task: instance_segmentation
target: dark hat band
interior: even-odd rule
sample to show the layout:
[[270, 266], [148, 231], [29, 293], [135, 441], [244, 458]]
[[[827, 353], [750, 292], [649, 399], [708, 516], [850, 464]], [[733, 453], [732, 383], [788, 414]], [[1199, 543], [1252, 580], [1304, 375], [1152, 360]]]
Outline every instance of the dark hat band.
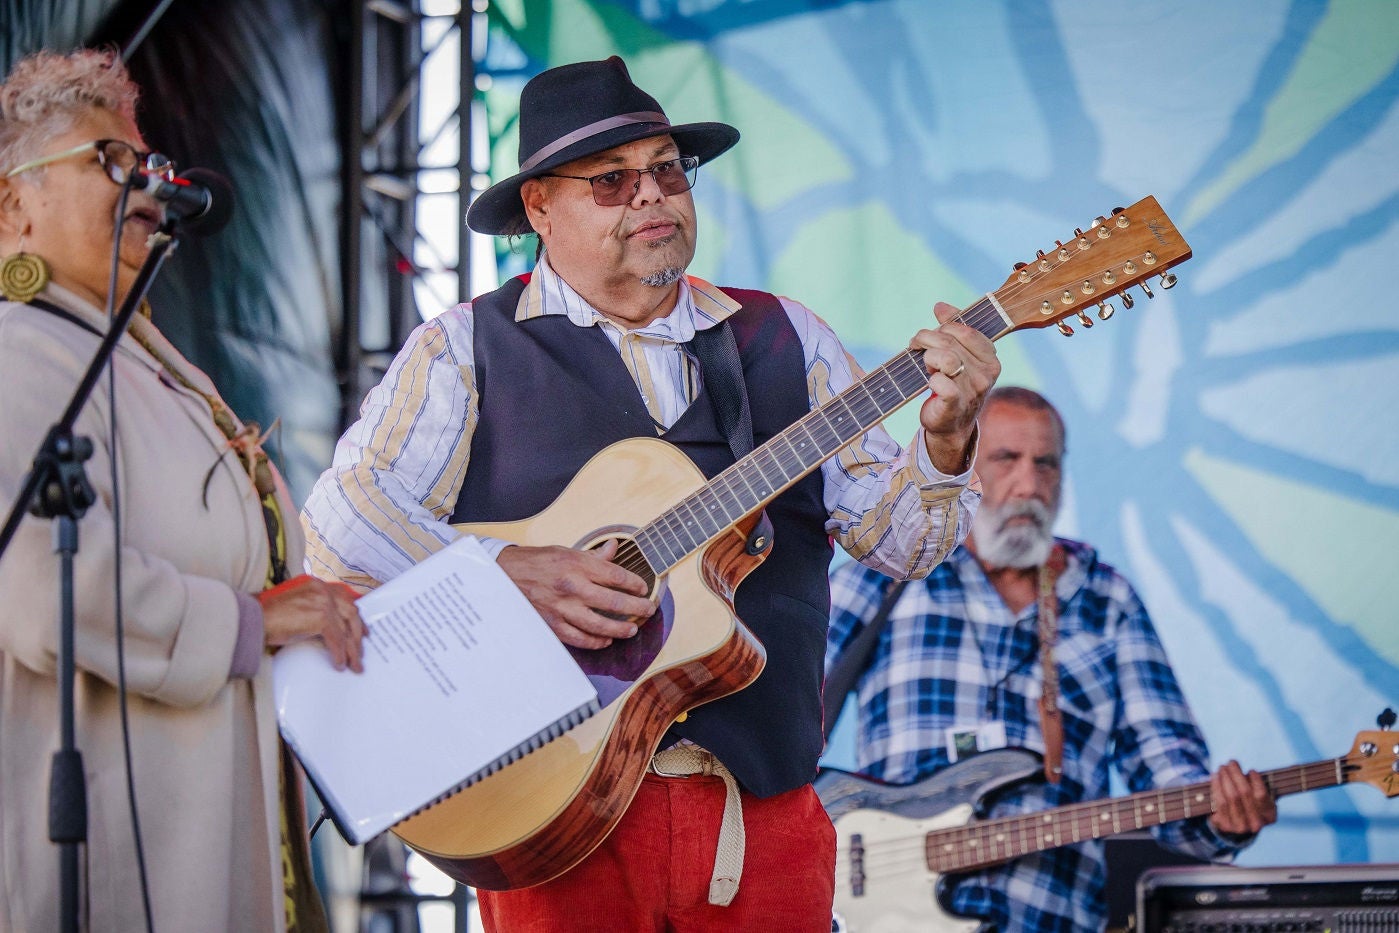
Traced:
[[578, 142], [606, 131], [620, 126], [636, 124], [657, 123], [669, 126], [669, 121], [662, 112], [636, 112], [612, 117], [592, 123], [569, 133], [537, 151], [527, 160], [520, 165], [520, 172], [528, 172], [560, 151]]

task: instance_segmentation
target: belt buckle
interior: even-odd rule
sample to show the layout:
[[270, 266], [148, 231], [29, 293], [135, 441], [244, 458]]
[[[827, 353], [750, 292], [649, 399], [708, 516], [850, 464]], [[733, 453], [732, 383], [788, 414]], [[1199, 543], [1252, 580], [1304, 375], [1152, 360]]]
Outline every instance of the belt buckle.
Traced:
[[[714, 774], [714, 767], [717, 760], [708, 750], [693, 744], [680, 743], [659, 751], [651, 757], [648, 763], [648, 770], [656, 775], [671, 778], [687, 778], [696, 774], [710, 776]], [[657, 764], [657, 759], [666, 752], [684, 747], [698, 755], [703, 766], [697, 771], [691, 771], [673, 772], [665, 770]]]
[[648, 764], [648, 768], [652, 773], [663, 777], [676, 778], [689, 776], [681, 774], [670, 772], [663, 770], [657, 765], [655, 756], [653, 756]]

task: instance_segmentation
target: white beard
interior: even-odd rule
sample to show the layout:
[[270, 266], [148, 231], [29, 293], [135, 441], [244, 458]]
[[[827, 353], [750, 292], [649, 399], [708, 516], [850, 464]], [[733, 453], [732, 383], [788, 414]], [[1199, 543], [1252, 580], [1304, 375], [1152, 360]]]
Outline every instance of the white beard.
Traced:
[[[981, 562], [988, 567], [1023, 569], [1038, 567], [1048, 558], [1053, 546], [1052, 528], [1056, 513], [1038, 501], [1032, 499], [1006, 503], [998, 507], [989, 507], [983, 502], [976, 513], [973, 523], [976, 553]], [[1032, 522], [1009, 524], [1010, 519], [1028, 516]]]

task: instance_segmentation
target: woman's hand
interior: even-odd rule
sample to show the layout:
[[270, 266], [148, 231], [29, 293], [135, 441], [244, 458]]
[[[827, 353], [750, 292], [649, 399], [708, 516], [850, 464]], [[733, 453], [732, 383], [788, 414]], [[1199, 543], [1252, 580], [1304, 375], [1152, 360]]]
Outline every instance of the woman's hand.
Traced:
[[362, 640], [367, 634], [355, 605], [357, 593], [346, 584], [325, 581], [303, 574], [256, 595], [263, 611], [264, 641], [268, 647], [276, 647], [311, 638], [319, 638], [324, 644], [336, 669], [341, 671], [347, 666], [362, 673]]

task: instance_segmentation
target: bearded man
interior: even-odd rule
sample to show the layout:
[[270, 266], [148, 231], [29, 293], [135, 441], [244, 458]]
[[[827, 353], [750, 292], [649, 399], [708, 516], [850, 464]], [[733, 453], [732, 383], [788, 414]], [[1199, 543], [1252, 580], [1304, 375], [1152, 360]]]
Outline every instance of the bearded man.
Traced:
[[[979, 421], [980, 445], [975, 467], [984, 495], [966, 542], [922, 581], [913, 582], [895, 596], [886, 624], [856, 685], [858, 708], [856, 757], [859, 770], [891, 784], [913, 783], [977, 752], [1010, 745], [1046, 755], [1048, 780], [1014, 787], [998, 797], [989, 817], [1031, 812], [1107, 797], [1112, 768], [1133, 792], [1210, 780], [1215, 813], [1159, 826], [1152, 832], [1168, 848], [1201, 858], [1226, 861], [1276, 818], [1276, 807], [1261, 777], [1231, 761], [1210, 776], [1207, 749], [1148, 615], [1132, 586], [1086, 543], [1054, 537], [1052, 529], [1060, 504], [1066, 433], [1061, 415], [1038, 392], [1004, 386], [989, 392]], [[1106, 927], [1105, 869], [1102, 843], [1089, 841], [1029, 855], [1006, 865], [963, 877], [947, 898], [949, 908], [1000, 931], [1093, 931]], [[849, 562], [833, 573], [827, 671], [834, 669], [891, 589], [889, 577]], [[1043, 677], [1046, 642], [1057, 681]], [[1042, 713], [1040, 701], [1046, 694], [1056, 700]]]

